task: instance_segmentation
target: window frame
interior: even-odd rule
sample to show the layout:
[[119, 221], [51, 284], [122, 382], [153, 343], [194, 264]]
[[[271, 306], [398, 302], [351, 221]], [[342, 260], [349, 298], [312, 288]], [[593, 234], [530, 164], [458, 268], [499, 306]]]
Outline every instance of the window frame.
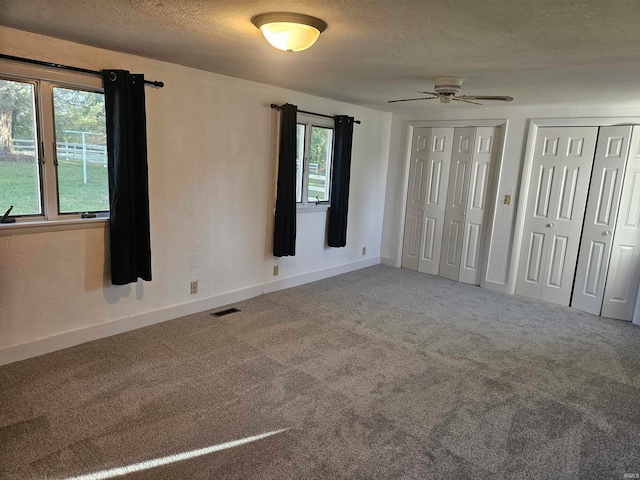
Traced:
[[41, 213], [37, 214], [11, 215], [9, 217], [15, 219], [15, 223], [0, 224], [0, 232], [10, 234], [15, 233], [15, 228], [26, 227], [60, 226], [68, 230], [76, 223], [105, 223], [109, 217], [109, 211], [89, 211], [96, 216], [88, 219], [82, 215], [86, 212], [68, 213], [60, 213], [58, 185], [57, 156], [53, 91], [56, 87], [81, 91], [104, 94], [101, 78], [93, 75], [49, 69], [37, 66], [18, 64], [10, 61], [0, 60], [0, 79], [28, 83], [34, 85], [35, 136]]
[[[302, 183], [301, 202], [296, 202], [297, 210], [301, 212], [314, 211], [323, 211], [330, 207], [331, 187], [333, 172], [334, 155], [333, 148], [335, 140], [335, 124], [333, 119], [314, 116], [298, 113], [296, 124], [305, 126], [305, 131], [304, 148], [302, 166]], [[323, 200], [319, 202], [309, 200], [308, 190], [309, 192], [310, 157], [311, 133], [313, 127], [332, 129], [332, 136], [330, 150], [330, 156], [328, 200]], [[295, 141], [298, 142], [298, 137]]]

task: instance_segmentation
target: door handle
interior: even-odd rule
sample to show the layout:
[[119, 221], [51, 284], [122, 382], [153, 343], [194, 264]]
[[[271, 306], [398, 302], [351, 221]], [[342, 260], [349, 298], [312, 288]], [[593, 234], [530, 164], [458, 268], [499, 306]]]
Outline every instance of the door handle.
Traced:
[[551, 227], [552, 228], [556, 226], [556, 224], [552, 222], [552, 223], [547, 224], [547, 227]]
[[464, 210], [462, 213], [462, 216], [466, 216], [466, 212]]
[[604, 234], [608, 236], [611, 236], [612, 235], [612, 231], [610, 230], [609, 230], [604, 233]]

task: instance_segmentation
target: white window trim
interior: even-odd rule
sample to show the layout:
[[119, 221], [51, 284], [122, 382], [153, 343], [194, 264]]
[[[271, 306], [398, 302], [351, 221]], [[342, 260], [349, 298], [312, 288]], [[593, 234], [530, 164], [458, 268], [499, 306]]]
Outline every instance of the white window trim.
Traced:
[[[311, 128], [313, 126], [333, 129], [334, 133], [333, 141], [335, 141], [335, 124], [333, 119], [314, 116], [298, 113], [297, 118], [297, 124], [306, 124], [305, 135], [305, 141], [303, 165], [302, 198], [302, 202], [296, 202], [296, 208], [298, 213], [324, 212], [330, 208], [330, 200], [317, 203], [308, 201], [308, 179], [309, 157], [308, 153], [310, 149]], [[333, 173], [333, 144], [332, 144], [330, 177], [328, 182], [331, 182], [331, 177]]]
[[[55, 130], [54, 125], [52, 93], [54, 87], [58, 87], [103, 93], [102, 80], [99, 76], [54, 69], [8, 61], [0, 59], [0, 77], [12, 80], [28, 82], [34, 84], [36, 123], [36, 140], [39, 162], [44, 152], [45, 162], [40, 171], [40, 184], [42, 204], [42, 214], [15, 217], [15, 223], [0, 224], [0, 237], [20, 233], [34, 233], [82, 228], [104, 228], [109, 218], [109, 212], [98, 212], [94, 218], [83, 218], [81, 213], [58, 213], [57, 173], [54, 162], [55, 154], [52, 134]], [[4, 214], [4, 208], [0, 213]]]
[[14, 223], [0, 224], [0, 237], [24, 234], [30, 234], [71, 230], [86, 229], [105, 228], [109, 220], [109, 217], [97, 217], [95, 218], [84, 218], [62, 219], [53, 221], [49, 220], [26, 221], [22, 221]]

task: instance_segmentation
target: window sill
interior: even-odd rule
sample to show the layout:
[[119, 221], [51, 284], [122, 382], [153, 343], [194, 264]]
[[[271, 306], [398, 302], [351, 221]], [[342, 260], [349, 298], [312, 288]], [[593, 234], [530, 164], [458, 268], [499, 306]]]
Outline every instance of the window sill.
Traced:
[[109, 220], [109, 217], [98, 217], [100, 218], [83, 219], [79, 218], [47, 221], [47, 220], [28, 221], [5, 224], [0, 224], [0, 237], [23, 234], [32, 234], [50, 232], [74, 230], [105, 228]]
[[305, 206], [301, 205], [296, 206], [297, 213], [301, 213], [322, 212], [326, 212], [330, 208], [330, 204], [326, 203], [319, 204], [321, 205], [310, 204]]

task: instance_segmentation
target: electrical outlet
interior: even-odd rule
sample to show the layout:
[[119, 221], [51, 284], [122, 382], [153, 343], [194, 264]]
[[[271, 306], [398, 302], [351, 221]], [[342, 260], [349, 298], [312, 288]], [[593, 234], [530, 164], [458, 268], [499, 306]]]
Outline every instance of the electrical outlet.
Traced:
[[504, 204], [507, 205], [511, 205], [511, 198], [512, 196], [508, 194], [504, 196]]
[[278, 265], [274, 265], [273, 268], [273, 276], [277, 276], [279, 273], [279, 267]]
[[191, 281], [190, 286], [190, 294], [197, 294], [198, 290], [198, 281]]
[[362, 247], [362, 254], [363, 256], [366, 255], [366, 247]]

